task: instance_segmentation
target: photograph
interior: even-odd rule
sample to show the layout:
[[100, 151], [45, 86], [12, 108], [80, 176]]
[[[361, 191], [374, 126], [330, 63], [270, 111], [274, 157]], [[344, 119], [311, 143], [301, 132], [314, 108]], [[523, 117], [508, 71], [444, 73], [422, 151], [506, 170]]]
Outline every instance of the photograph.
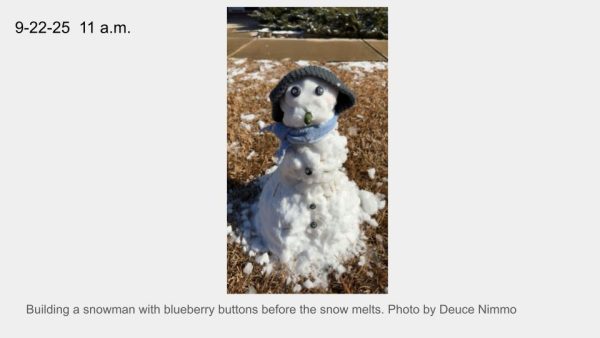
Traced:
[[203, 337], [219, 331], [234, 336], [259, 335], [263, 338], [404, 336], [411, 337], [600, 337], [598, 322], [600, 236], [600, 132], [600, 56], [598, 2], [352, 1], [333, 0], [314, 2], [267, 0], [245, 2], [155, 1], [130, 0], [94, 2], [0, 1], [1, 77], [0, 138], [0, 337]]
[[386, 7], [227, 7], [227, 292], [231, 294], [276, 293], [388, 294], [388, 48], [388, 11]]

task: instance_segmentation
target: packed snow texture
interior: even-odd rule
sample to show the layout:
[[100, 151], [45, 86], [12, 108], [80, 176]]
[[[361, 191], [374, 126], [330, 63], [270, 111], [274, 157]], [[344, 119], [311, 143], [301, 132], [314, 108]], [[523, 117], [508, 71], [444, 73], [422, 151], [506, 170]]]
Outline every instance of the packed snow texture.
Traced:
[[[364, 236], [359, 224], [365, 222], [369, 224], [377, 223], [370, 217], [385, 205], [381, 199], [368, 191], [362, 190], [340, 170], [347, 157], [346, 138], [334, 130], [318, 143], [291, 147], [273, 173], [262, 177], [263, 187], [259, 200], [244, 217], [251, 217], [251, 221], [245, 221], [243, 231], [250, 250], [262, 253], [256, 256], [256, 264], [266, 265], [273, 261], [269, 258], [268, 251], [279, 262], [285, 264], [295, 276], [312, 277], [313, 281], [303, 284], [305, 288], [327, 285], [327, 276], [332, 270], [342, 274], [345, 270], [343, 264], [346, 260], [363, 252], [365, 248]], [[272, 267], [265, 267], [262, 273], [270, 273]], [[311, 168], [311, 175], [306, 175], [306, 168]]]
[[[326, 287], [329, 273], [334, 272], [338, 275], [347, 271], [343, 264], [349, 259], [365, 252], [365, 237], [360, 225], [364, 223], [376, 226], [377, 222], [371, 216], [386, 204], [382, 197], [361, 189], [347, 177], [343, 168], [348, 154], [346, 137], [339, 134], [337, 128], [315, 143], [290, 146], [279, 163], [258, 180], [261, 190], [259, 201], [241, 211], [241, 230], [238, 235], [245, 241], [235, 240], [242, 243], [245, 251], [256, 252], [256, 263], [263, 266], [263, 273], [270, 273], [273, 262], [283, 263], [291, 272], [295, 283], [299, 282], [298, 277], [306, 277], [301, 286], [308, 289], [319, 286]], [[304, 105], [310, 105], [315, 114], [328, 113], [315, 111], [321, 107], [333, 107], [329, 102], [321, 104], [296, 100]], [[297, 107], [288, 107], [291, 101], [281, 106], [285, 114], [297, 112]], [[315, 100], [328, 99], [329, 95], [313, 96]], [[295, 284], [293, 291], [298, 293], [300, 284]], [[253, 269], [249, 262], [244, 271]], [[333, 92], [337, 95], [337, 90], [325, 87]], [[311, 93], [315, 90], [307, 90], [302, 92]]]

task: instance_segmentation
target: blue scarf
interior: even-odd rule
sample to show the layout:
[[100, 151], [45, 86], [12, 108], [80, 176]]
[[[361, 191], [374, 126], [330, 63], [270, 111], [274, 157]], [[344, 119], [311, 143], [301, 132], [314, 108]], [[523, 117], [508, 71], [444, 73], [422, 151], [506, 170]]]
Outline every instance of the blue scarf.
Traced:
[[262, 129], [261, 131], [269, 131], [275, 134], [280, 139], [280, 145], [276, 153], [276, 157], [281, 161], [287, 149], [292, 145], [311, 144], [320, 140], [336, 127], [338, 116], [336, 113], [331, 119], [319, 125], [315, 125], [301, 128], [292, 128], [284, 125], [283, 123], [279, 122], [272, 124]]

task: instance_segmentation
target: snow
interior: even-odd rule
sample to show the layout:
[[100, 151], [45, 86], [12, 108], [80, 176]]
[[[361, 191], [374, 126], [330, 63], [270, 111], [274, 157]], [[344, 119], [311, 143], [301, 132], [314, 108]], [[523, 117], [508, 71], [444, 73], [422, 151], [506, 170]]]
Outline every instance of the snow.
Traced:
[[277, 31], [272, 31], [272, 34], [275, 35], [289, 35], [293, 36], [302, 35], [303, 33], [303, 31], [299, 31], [283, 30], [275, 30]]
[[246, 58], [243, 58], [239, 59], [235, 59], [233, 62], [233, 64], [238, 66], [244, 64], [247, 60]]
[[378, 200], [378, 205], [379, 209], [383, 209], [385, 207], [386, 203], [385, 199], [385, 195], [380, 193], [375, 194], [375, 195]]
[[[358, 187], [344, 174], [337, 169], [342, 166], [346, 159], [347, 149], [347, 139], [334, 131], [317, 143], [288, 150], [279, 166], [266, 183], [258, 203], [258, 211], [253, 222], [257, 231], [265, 246], [294, 272], [299, 275], [310, 276], [325, 280], [328, 266], [336, 266], [360, 252], [365, 245], [361, 238], [361, 231], [359, 225], [369, 217], [362, 208]], [[311, 175], [305, 175], [305, 167], [314, 168]], [[308, 207], [313, 203], [320, 207], [313, 210]], [[315, 229], [309, 226], [314, 220], [317, 224]]]
[[310, 64], [310, 62], [305, 60], [299, 60], [295, 62], [299, 67], [303, 67], [311, 65]]
[[[265, 181], [259, 201], [254, 207], [255, 213], [252, 218], [252, 230], [256, 232], [257, 240], [248, 242], [263, 246], [262, 251], [270, 251], [279, 262], [283, 263], [297, 276], [310, 276], [314, 280], [304, 287], [326, 286], [330, 266], [336, 267], [336, 271], [340, 274], [346, 272], [341, 263], [363, 251], [366, 246], [360, 225], [364, 222], [375, 222], [369, 216], [378, 210], [378, 200], [374, 194], [361, 190], [339, 169], [347, 159], [347, 139], [336, 131], [332, 131], [321, 142], [289, 149], [279, 166], [271, 168], [269, 176]], [[305, 175], [306, 166], [314, 168], [311, 175]], [[317, 224], [316, 228], [312, 228], [310, 224], [314, 219]], [[308, 207], [313, 203], [319, 206], [314, 209]]]
[[256, 257], [256, 263], [257, 263], [261, 265], [265, 265], [270, 262], [269, 258], [268, 253], [267, 254], [266, 252], [261, 255]]
[[358, 135], [358, 129], [355, 127], [349, 127], [347, 130], [349, 136], [354, 136]]
[[253, 130], [252, 129], [252, 125], [248, 124], [244, 122], [239, 123], [241, 124], [241, 127], [249, 131]]
[[268, 275], [272, 272], [273, 268], [273, 264], [269, 263], [265, 265], [262, 270], [262, 274]]
[[[327, 287], [329, 273], [334, 272], [339, 276], [349, 270], [343, 264], [353, 257], [360, 256], [359, 261], [364, 265], [366, 259], [363, 254], [366, 248], [365, 236], [361, 225], [365, 223], [376, 227], [377, 222], [371, 217], [381, 208], [383, 197], [361, 189], [346, 174], [343, 167], [348, 155], [347, 138], [339, 133], [336, 128], [319, 141], [310, 144], [292, 145], [280, 162], [266, 171], [265, 175], [257, 179], [257, 183], [262, 190], [258, 199], [251, 204], [240, 206], [241, 234], [247, 244], [247, 250], [255, 255], [254, 262], [261, 267], [263, 275], [271, 273], [274, 263], [281, 264], [291, 273], [291, 282], [295, 283], [293, 290], [298, 293], [302, 288]], [[308, 107], [316, 118], [329, 118], [336, 101], [331, 101], [335, 88], [324, 87], [327, 93], [318, 97], [311, 95], [309, 100], [293, 100], [281, 106], [285, 113], [283, 121], [288, 126], [296, 127], [296, 119], [292, 116]], [[302, 86], [309, 92], [314, 92], [314, 83], [303, 81]], [[252, 263], [247, 263], [243, 272], [249, 274], [253, 269]], [[258, 156], [253, 149], [246, 159]], [[254, 117], [245, 122], [254, 121]]]
[[231, 68], [228, 72], [228, 77], [229, 83], [233, 83], [233, 78], [242, 74], [246, 74], [240, 79], [246, 81], [264, 81], [266, 76], [268, 76], [276, 67], [281, 65], [281, 62], [274, 60], [254, 60], [260, 66], [254, 71], [248, 73], [246, 67]]
[[377, 196], [370, 192], [365, 190], [360, 190], [358, 194], [359, 194], [360, 201], [362, 209], [369, 215], [373, 215], [374, 214], [378, 211], [379, 207], [379, 199]]
[[233, 67], [229, 68], [227, 73], [228, 83], [230, 84], [235, 82], [234, 78], [235, 78], [240, 75], [245, 73], [246, 69], [246, 67]]
[[358, 265], [360, 266], [364, 266], [366, 263], [366, 259], [364, 255], [359, 257]]
[[309, 289], [310, 289], [316, 286], [315, 283], [314, 283], [309, 279], [307, 279], [303, 284], [304, 288]]
[[253, 266], [252, 263], [248, 262], [243, 269], [243, 273], [247, 275], [251, 274], [252, 270], [253, 270]]
[[264, 121], [260, 120], [256, 123], [258, 123], [259, 129], [261, 129], [261, 130], [267, 126], [267, 125]]
[[265, 175], [269, 175], [276, 171], [276, 170], [278, 167], [279, 166], [275, 165], [271, 167], [265, 171]]
[[332, 62], [327, 65], [335, 66], [339, 69], [349, 71], [362, 71], [370, 73], [376, 70], [387, 70], [387, 62], [357, 61], [352, 62]]
[[377, 227], [378, 226], [378, 222], [375, 219], [371, 218], [366, 220], [366, 223], [373, 227]]
[[256, 115], [252, 114], [241, 114], [241, 120], [245, 122], [249, 122], [255, 119]]
[[228, 151], [237, 152], [239, 150], [240, 146], [239, 142], [236, 141], [229, 144], [228, 145]]
[[260, 72], [264, 72], [272, 70], [277, 66], [281, 64], [280, 62], [272, 60], [257, 60], [257, 61], [259, 64], [259, 70]]
[[[312, 113], [312, 123], [316, 125], [329, 121], [334, 115], [334, 109], [339, 90], [338, 88], [320, 79], [309, 77], [297, 80], [288, 86], [298, 88], [301, 94], [297, 97], [290, 95], [285, 95], [281, 98], [280, 105], [281, 110], [286, 112], [283, 116], [283, 124], [289, 127], [298, 128], [305, 127], [305, 117], [307, 110]], [[314, 92], [317, 87], [321, 87], [324, 92], [319, 96], [309, 94]]]
[[373, 180], [374, 178], [375, 180], [375, 177], [376, 169], [374, 168], [369, 168], [367, 171], [369, 178]]
[[257, 71], [248, 74], [243, 77], [242, 80], [247, 81], [252, 80], [256, 81], [260, 81], [264, 80], [264, 76], [259, 72], [261, 71]]

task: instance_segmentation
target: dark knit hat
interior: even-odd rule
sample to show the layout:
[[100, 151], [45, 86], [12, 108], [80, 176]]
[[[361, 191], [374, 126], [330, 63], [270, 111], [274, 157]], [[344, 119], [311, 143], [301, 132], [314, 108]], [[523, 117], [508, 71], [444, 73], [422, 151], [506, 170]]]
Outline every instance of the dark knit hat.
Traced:
[[271, 92], [269, 97], [272, 105], [272, 118], [277, 122], [282, 122], [284, 114], [280, 107], [280, 100], [285, 94], [290, 84], [300, 79], [307, 77], [314, 77], [322, 80], [337, 88], [339, 92], [336, 105], [334, 108], [335, 114], [339, 114], [343, 111], [351, 107], [355, 104], [355, 97], [351, 90], [343, 84], [339, 78], [332, 72], [326, 68], [314, 66], [306, 66], [294, 70], [285, 75]]

